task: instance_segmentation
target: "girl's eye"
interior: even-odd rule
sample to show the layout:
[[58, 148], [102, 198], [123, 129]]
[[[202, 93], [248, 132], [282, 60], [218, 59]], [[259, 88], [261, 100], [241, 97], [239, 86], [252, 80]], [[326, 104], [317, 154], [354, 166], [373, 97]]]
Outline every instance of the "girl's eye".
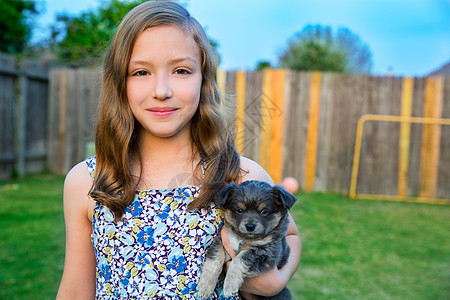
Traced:
[[239, 208], [236, 210], [236, 213], [241, 214], [243, 213], [243, 210]]
[[175, 74], [180, 75], [187, 75], [191, 73], [187, 70], [185, 69], [177, 69], [176, 71], [175, 69]]
[[260, 211], [260, 214], [264, 216], [267, 216], [269, 213], [270, 212], [266, 209], [264, 209]]
[[139, 70], [141, 71], [138, 71], [133, 75], [138, 76], [146, 76], [150, 74], [148, 72], [144, 70]]

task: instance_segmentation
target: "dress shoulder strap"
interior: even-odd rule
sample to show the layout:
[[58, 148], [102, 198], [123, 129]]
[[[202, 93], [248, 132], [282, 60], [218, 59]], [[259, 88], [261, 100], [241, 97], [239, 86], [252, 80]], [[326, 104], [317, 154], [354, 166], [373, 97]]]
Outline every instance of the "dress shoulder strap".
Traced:
[[95, 176], [95, 170], [96, 160], [95, 156], [94, 156], [87, 158], [85, 161], [90, 175], [93, 180]]

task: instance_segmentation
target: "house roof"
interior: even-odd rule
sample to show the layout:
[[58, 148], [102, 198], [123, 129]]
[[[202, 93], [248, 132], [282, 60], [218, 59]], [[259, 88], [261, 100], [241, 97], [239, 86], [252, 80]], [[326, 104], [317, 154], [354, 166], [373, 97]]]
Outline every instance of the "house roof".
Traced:
[[443, 65], [443, 66], [436, 70], [428, 74], [427, 76], [450, 76], [450, 61], [449, 61]]

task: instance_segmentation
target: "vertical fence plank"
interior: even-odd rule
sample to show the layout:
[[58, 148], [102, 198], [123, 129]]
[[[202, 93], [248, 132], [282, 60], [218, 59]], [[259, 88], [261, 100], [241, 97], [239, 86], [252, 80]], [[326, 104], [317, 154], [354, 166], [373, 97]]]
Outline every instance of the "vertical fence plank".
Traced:
[[58, 141], [59, 139], [58, 154], [58, 173], [62, 173], [64, 169], [64, 163], [66, 155], [65, 156], [66, 135], [66, 131], [67, 101], [67, 76], [68, 70], [61, 70], [59, 85], [59, 136]]
[[326, 74], [322, 74], [321, 87], [320, 112], [319, 113], [318, 140], [317, 160], [316, 173], [315, 190], [322, 191], [327, 191], [328, 173], [333, 171], [328, 167], [330, 159], [329, 155], [332, 150], [332, 144], [330, 143], [332, 124], [331, 120], [333, 107], [333, 95], [332, 91], [335, 75], [337, 74], [330, 73]]
[[289, 123], [291, 119], [290, 113], [289, 113], [292, 108], [293, 97], [292, 96], [292, 90], [294, 86], [293, 82], [295, 77], [294, 76], [294, 72], [289, 70], [285, 70], [285, 74], [283, 102], [282, 119], [283, 124], [282, 141], [281, 147], [282, 149], [282, 159], [281, 163], [282, 165], [282, 169], [281, 178], [283, 178], [292, 175], [287, 175], [288, 171], [286, 169], [286, 162], [289, 158], [289, 142], [287, 141], [291, 140], [291, 136], [289, 134]]
[[[410, 148], [411, 130], [411, 124], [407, 123], [401, 123], [400, 126], [399, 157], [398, 186], [398, 195], [402, 197], [406, 197], [408, 188], [408, 173]], [[403, 79], [401, 106], [401, 116], [406, 117], [411, 117], [412, 112], [413, 86], [413, 79], [409, 77]]]
[[272, 74], [273, 70], [269, 69], [265, 69], [263, 76], [262, 94], [261, 105], [261, 118], [260, 125], [261, 123], [260, 136], [261, 137], [260, 144], [260, 159], [259, 163], [265, 170], [269, 170], [270, 166], [270, 140], [271, 136], [270, 127], [270, 122], [271, 114], [270, 109], [271, 105], [272, 85]]
[[317, 160], [318, 138], [318, 130], [320, 110], [320, 101], [321, 77], [321, 73], [312, 73], [311, 79], [310, 92], [309, 103], [308, 126], [308, 130], [306, 152], [306, 156], [305, 181], [304, 188], [306, 191], [310, 191], [314, 190], [315, 185], [316, 169]]
[[[441, 130], [440, 125], [433, 125], [427, 124], [423, 126], [422, 145], [420, 169], [420, 197], [432, 198], [435, 197], [437, 189], [437, 182], [440, 145], [440, 136]], [[440, 118], [442, 114], [443, 88], [443, 77], [432, 77], [427, 79], [425, 87], [424, 117], [435, 118]]]
[[260, 161], [260, 155], [259, 148], [260, 142], [261, 120], [261, 110], [262, 88], [262, 79], [263, 73], [259, 71], [255, 71], [253, 72], [247, 72], [246, 81], [245, 121], [244, 125], [245, 129], [244, 137], [245, 135], [244, 144], [243, 155], [255, 161]]
[[[408, 179], [408, 189], [407, 194], [409, 195], [418, 196], [420, 187], [420, 159], [422, 135], [423, 124], [412, 124], [411, 128], [410, 155]], [[425, 78], [414, 78], [413, 91], [413, 98], [412, 117], [423, 117], [424, 97], [425, 82]]]
[[305, 174], [305, 161], [307, 144], [308, 122], [309, 92], [311, 83], [311, 73], [303, 72], [298, 74], [297, 88], [296, 92], [297, 92], [296, 104], [294, 118], [296, 125], [293, 129], [294, 131], [294, 149], [292, 149], [294, 156], [294, 173], [302, 188], [304, 188]]
[[16, 132], [16, 158], [17, 156], [16, 165], [16, 169], [19, 176], [24, 176], [26, 171], [25, 169], [26, 139], [26, 127], [27, 105], [27, 100], [28, 80], [22, 73], [19, 79], [19, 88], [20, 94], [18, 95], [17, 104], [16, 123], [17, 121]]
[[281, 183], [282, 175], [282, 171], [283, 163], [282, 165], [283, 155], [282, 157], [283, 133], [284, 90], [284, 86], [286, 78], [284, 70], [277, 70], [273, 72], [272, 81], [272, 98], [270, 110], [271, 116], [270, 118], [271, 122], [270, 133], [271, 137], [270, 140], [269, 173], [276, 184], [277, 183]]
[[47, 164], [51, 172], [58, 173], [59, 169], [59, 106], [60, 84], [59, 80], [62, 79], [60, 75], [61, 71], [60, 69], [51, 69], [49, 76], [49, 88], [48, 95], [49, 93], [48, 110], [48, 121], [47, 125], [48, 129], [48, 138], [47, 147], [48, 151], [47, 158]]
[[235, 132], [235, 137], [237, 150], [241, 154], [243, 153], [245, 133], [245, 126], [244, 128], [245, 120], [245, 99], [246, 95], [245, 94], [246, 80], [245, 76], [246, 76], [245, 72], [241, 71], [237, 71], [236, 76], [236, 109]]
[[[398, 188], [398, 165], [399, 149], [398, 142], [399, 144], [400, 123], [382, 122], [384, 123], [380, 130], [380, 140], [379, 144], [381, 147], [381, 155], [384, 160], [385, 168], [379, 167], [380, 181], [383, 180], [382, 188], [383, 187], [382, 193], [385, 195], [396, 195]], [[386, 77], [386, 92], [384, 106], [386, 106], [386, 114], [398, 116], [401, 112], [401, 95], [403, 79], [398, 77]], [[384, 147], [381, 146], [383, 141], [388, 144]]]
[[[67, 81], [74, 84], [67, 85], [66, 100], [66, 111], [65, 115], [66, 121], [66, 135], [64, 148], [65, 154], [65, 158], [62, 171], [63, 173], [67, 173], [71, 168], [78, 160], [79, 154], [79, 147], [78, 143], [79, 139], [80, 125], [78, 121], [79, 112], [79, 108], [81, 103], [79, 95], [80, 88], [79, 71], [75, 69], [68, 71], [67, 76]], [[71, 130], [67, 130], [68, 127]]]
[[289, 93], [286, 97], [284, 116], [285, 121], [284, 128], [285, 133], [284, 136], [284, 141], [283, 145], [284, 149], [283, 172], [283, 177], [294, 177], [301, 183], [295, 167], [300, 163], [296, 161], [299, 152], [301, 148], [296, 148], [296, 142], [300, 139], [296, 136], [300, 131], [300, 120], [297, 115], [298, 107], [300, 102], [299, 95], [299, 72], [289, 72], [286, 78], [287, 79], [286, 84], [290, 88], [286, 88], [286, 92]]

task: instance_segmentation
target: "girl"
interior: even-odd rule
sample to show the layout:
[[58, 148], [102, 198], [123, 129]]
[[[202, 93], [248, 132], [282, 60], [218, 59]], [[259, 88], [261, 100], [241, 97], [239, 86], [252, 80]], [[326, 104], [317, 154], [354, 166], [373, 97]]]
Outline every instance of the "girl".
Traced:
[[[212, 204], [213, 196], [225, 182], [233, 181], [240, 182], [253, 179], [274, 183], [266, 172], [254, 162], [238, 155], [221, 112], [221, 97], [216, 81], [217, 59], [201, 26], [182, 6], [170, 1], [149, 1], [131, 10], [118, 27], [105, 61], [95, 143], [97, 155], [77, 165], [67, 175], [64, 187], [64, 207], [66, 227], [66, 248], [65, 267], [57, 299], [140, 299], [153, 298], [193, 299], [205, 251], [222, 226], [221, 211]], [[276, 294], [285, 286], [299, 264], [301, 243], [295, 224], [291, 217], [287, 238], [291, 253], [288, 264], [280, 270], [275, 269], [261, 276], [246, 280], [241, 288], [242, 296]], [[221, 299], [221, 281], [218, 282], [213, 299]], [[225, 247], [233, 258], [234, 254], [224, 237]]]

